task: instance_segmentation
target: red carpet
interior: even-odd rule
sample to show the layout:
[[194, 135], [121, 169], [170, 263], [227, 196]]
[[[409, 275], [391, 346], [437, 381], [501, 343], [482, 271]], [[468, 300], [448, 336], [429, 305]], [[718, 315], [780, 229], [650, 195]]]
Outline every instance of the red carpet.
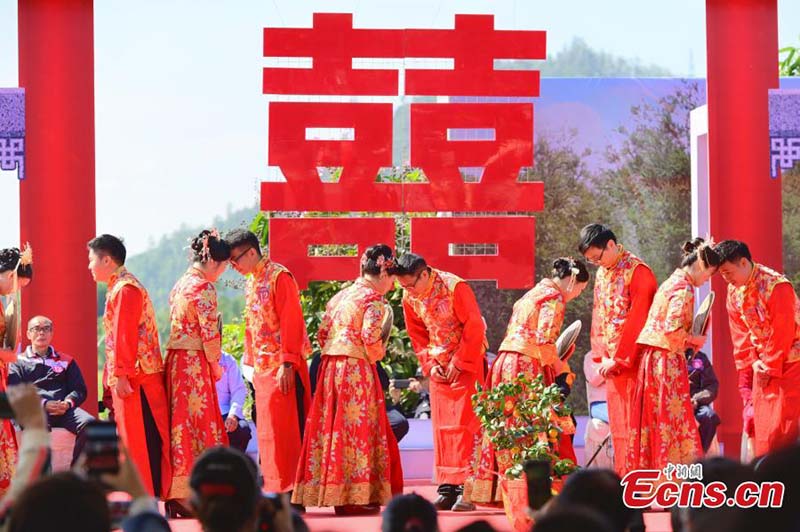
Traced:
[[[312, 531], [346, 532], [371, 532], [380, 530], [381, 515], [366, 517], [335, 517], [332, 508], [310, 508], [304, 516], [306, 522]], [[476, 511], [463, 513], [445, 512], [439, 513], [439, 525], [441, 532], [453, 532], [466, 525], [478, 520], [484, 520], [488, 522], [498, 531], [505, 531], [510, 530], [509, 524], [502, 509], [480, 508]], [[665, 512], [645, 514], [645, 521], [648, 532], [671, 532], [669, 514]], [[405, 493], [415, 492], [432, 500], [435, 498], [436, 489], [429, 481], [409, 480], [406, 483]], [[170, 522], [171, 529], [177, 532], [196, 532], [200, 530], [199, 524], [193, 520], [175, 520]]]

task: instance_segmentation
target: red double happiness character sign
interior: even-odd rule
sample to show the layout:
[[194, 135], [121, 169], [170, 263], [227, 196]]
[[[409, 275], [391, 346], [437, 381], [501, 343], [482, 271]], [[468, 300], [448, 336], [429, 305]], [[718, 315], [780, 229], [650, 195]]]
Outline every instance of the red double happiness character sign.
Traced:
[[[412, 220], [411, 248], [466, 279], [494, 279], [500, 288], [527, 288], [533, 285], [535, 219], [531, 216], [488, 217], [484, 214], [529, 213], [543, 208], [543, 183], [520, 180], [521, 170], [533, 165], [533, 98], [539, 94], [539, 74], [532, 70], [496, 69], [497, 60], [534, 60], [546, 58], [545, 32], [495, 30], [493, 15], [456, 15], [454, 29], [421, 29], [387, 30], [353, 28], [351, 14], [314, 14], [313, 28], [265, 28], [264, 55], [270, 58], [311, 58], [311, 68], [267, 67], [263, 73], [263, 93], [307, 101], [272, 101], [269, 105], [269, 166], [279, 168], [286, 182], [262, 182], [261, 208], [268, 211], [418, 213], [482, 213], [478, 216], [422, 218]], [[293, 271], [309, 271], [307, 281], [333, 279], [332, 272], [352, 263], [352, 256], [320, 257], [306, 251], [310, 235], [319, 234], [323, 223], [325, 245], [357, 247], [349, 251], [359, 255], [367, 244], [353, 234], [383, 234], [392, 219], [354, 218], [355, 222], [300, 217], [271, 226], [271, 253], [277, 261], [293, 264]], [[393, 138], [396, 104], [405, 96], [410, 98], [409, 164], [420, 169], [424, 179], [379, 179], [380, 169], [393, 166]], [[419, 59], [434, 59], [439, 68], [420, 67]], [[436, 96], [437, 103], [415, 102], [417, 96]], [[348, 97], [348, 101], [329, 101], [335, 96]], [[452, 69], [441, 62], [452, 58]], [[316, 267], [324, 257], [326, 268]]]

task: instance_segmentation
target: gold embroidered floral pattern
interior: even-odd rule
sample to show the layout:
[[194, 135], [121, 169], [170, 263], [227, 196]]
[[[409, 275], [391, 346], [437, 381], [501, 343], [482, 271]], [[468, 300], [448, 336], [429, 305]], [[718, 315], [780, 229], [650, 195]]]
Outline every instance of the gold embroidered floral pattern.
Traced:
[[[228, 441], [219, 410], [215, 383], [211, 370], [211, 364], [217, 364], [221, 353], [220, 337], [217, 325], [217, 309], [216, 292], [212, 283], [206, 280], [198, 270], [190, 269], [176, 284], [170, 295], [171, 331], [166, 363], [167, 373], [167, 393], [170, 401], [171, 451], [173, 478], [168, 498], [184, 498], [190, 495], [188, 481], [194, 461], [204, 450], [214, 446], [227, 445]], [[182, 345], [197, 345], [202, 348], [193, 349], [181, 348]]]
[[[246, 327], [244, 363], [253, 366], [257, 372], [268, 372], [280, 365], [281, 361], [281, 343], [280, 318], [277, 311], [275, 299], [275, 288], [279, 275], [284, 274], [291, 275], [285, 267], [264, 257], [257, 265], [253, 272], [247, 279], [245, 293], [246, 306], [245, 323]], [[311, 354], [311, 346], [307, 335], [304, 329], [304, 355]]]
[[[750, 357], [735, 356], [736, 367], [740, 370], [750, 366], [755, 360], [757, 354], [764, 353], [772, 334], [772, 326], [769, 317], [768, 303], [773, 291], [778, 284], [790, 282], [786, 277], [771, 269], [756, 263], [751, 278], [745, 285], [740, 287], [728, 286], [728, 309], [736, 312], [749, 331], [749, 340], [754, 349], [753, 353], [747, 353]], [[786, 358], [786, 362], [800, 360], [800, 299], [795, 298], [795, 311], [796, 335], [791, 349]]]
[[430, 290], [424, 295], [417, 297], [412, 296], [405, 292], [404, 299], [410, 304], [414, 311], [424, 323], [429, 336], [429, 344], [427, 348], [427, 356], [435, 360], [441, 365], [446, 367], [458, 349], [462, 338], [463, 324], [457, 319], [454, 309], [454, 292], [458, 284], [465, 281], [455, 275], [431, 268], [432, 280]]
[[374, 365], [365, 360], [342, 356], [329, 355], [324, 357], [320, 370], [320, 380], [307, 423], [300, 469], [293, 495], [293, 502], [309, 506], [336, 506], [350, 504], [384, 504], [391, 496], [391, 489], [388, 444], [388, 422], [383, 401], [383, 395]]
[[373, 363], [382, 358], [384, 354], [381, 336], [383, 317], [386, 312], [386, 302], [382, 295], [373, 289], [362, 277], [338, 293], [331, 299], [326, 307], [326, 311], [319, 327], [317, 336], [323, 355], [339, 355], [368, 360]]
[[113, 387], [117, 380], [114, 372], [116, 357], [116, 342], [114, 325], [118, 306], [114, 301], [124, 286], [133, 286], [141, 292], [143, 299], [142, 314], [139, 321], [137, 332], [138, 336], [137, 355], [135, 366], [136, 375], [158, 373], [164, 371], [164, 365], [159, 341], [158, 328], [152, 303], [147, 291], [137, 278], [123, 266], [111, 275], [108, 283], [103, 322], [105, 334], [105, 345], [107, 385]]
[[500, 347], [500, 351], [511, 351], [523, 354], [527, 356], [539, 359], [543, 364], [553, 364], [557, 356], [555, 344], [564, 320], [565, 304], [564, 296], [558, 286], [550, 279], [544, 279], [514, 304], [513, 312], [503, 341]]
[[591, 339], [592, 351], [596, 356], [613, 357], [616, 353], [624, 324], [631, 305], [630, 284], [635, 268], [644, 264], [640, 259], [623, 248], [619, 260], [613, 267], [608, 269], [601, 267], [597, 271], [594, 290], [594, 301], [591, 332]]
[[683, 269], [676, 269], [660, 288], [655, 296], [649, 312], [647, 320], [638, 338], [637, 343], [682, 353], [685, 348], [685, 344], [691, 332], [694, 304], [694, 287], [688, 274]]
[[691, 334], [694, 290], [687, 274], [682, 270], [676, 270], [661, 286], [656, 294], [643, 330], [639, 338], [639, 343], [644, 345], [638, 372], [637, 384], [631, 408], [631, 424], [627, 449], [625, 471], [640, 469], [661, 469], [669, 463], [691, 463], [703, 454], [690, 400], [688, 376], [684, 352], [686, 338]]

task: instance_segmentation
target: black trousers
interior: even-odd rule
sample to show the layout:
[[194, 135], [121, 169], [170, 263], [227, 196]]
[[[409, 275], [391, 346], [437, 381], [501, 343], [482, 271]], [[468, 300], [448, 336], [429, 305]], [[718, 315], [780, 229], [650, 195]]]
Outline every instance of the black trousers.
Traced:
[[85, 428], [87, 424], [95, 419], [92, 415], [80, 408], [71, 408], [62, 415], [57, 416], [48, 414], [47, 417], [49, 428], [62, 428], [67, 430], [76, 436], [73, 452], [72, 464], [74, 464], [82, 452], [86, 442], [86, 435]]
[[[243, 419], [239, 419], [237, 429], [232, 432], [227, 432], [230, 447], [237, 449], [244, 453], [246, 452], [247, 446], [252, 437], [252, 433], [248, 423]], [[228, 416], [227, 412], [222, 415], [223, 423]]]

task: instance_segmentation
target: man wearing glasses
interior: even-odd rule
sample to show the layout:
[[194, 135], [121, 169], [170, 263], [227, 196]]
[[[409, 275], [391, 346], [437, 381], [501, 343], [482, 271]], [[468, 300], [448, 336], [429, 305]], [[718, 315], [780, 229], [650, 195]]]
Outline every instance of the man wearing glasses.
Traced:
[[649, 309], [657, 289], [656, 279], [651, 269], [640, 259], [618, 244], [615, 234], [606, 226], [599, 224], [590, 224], [581, 229], [579, 249], [588, 262], [598, 266], [595, 283], [591, 335], [592, 352], [596, 362], [600, 362], [599, 373], [606, 379], [609, 422], [614, 450], [615, 467], [620, 476], [624, 476], [624, 471], [630, 423], [630, 407], [635, 389], [638, 366], [637, 338], [646, 321]]
[[242, 229], [234, 229], [225, 236], [231, 248], [231, 264], [236, 271], [247, 277], [245, 322], [246, 330], [243, 364], [254, 367], [253, 381], [255, 393], [257, 440], [265, 490], [271, 492], [290, 492], [293, 488], [301, 451], [305, 419], [310, 405], [310, 385], [306, 358], [311, 352], [297, 286], [294, 278], [286, 268], [262, 255], [258, 238], [253, 232]]
[[36, 387], [47, 416], [49, 427], [63, 428], [76, 435], [72, 463], [79, 457], [86, 442], [84, 428], [94, 417], [79, 407], [86, 398], [87, 392], [85, 383], [80, 369], [71, 356], [56, 351], [51, 344], [53, 337], [53, 323], [49, 318], [42, 316], [35, 316], [28, 323], [27, 337], [31, 343], [15, 363], [11, 364], [8, 379], [9, 385], [29, 383]]
[[467, 283], [455, 275], [429, 267], [422, 257], [408, 252], [388, 272], [397, 275], [398, 282], [404, 290], [403, 305], [406, 327], [424, 375], [430, 377], [431, 414], [434, 442], [434, 477], [438, 485], [438, 497], [434, 503], [438, 510], [470, 511], [475, 506], [462, 500], [463, 484], [470, 472], [470, 465], [480, 425], [471, 405], [471, 396], [476, 392], [475, 385], [484, 381], [486, 341], [486, 328], [473, 292]]

